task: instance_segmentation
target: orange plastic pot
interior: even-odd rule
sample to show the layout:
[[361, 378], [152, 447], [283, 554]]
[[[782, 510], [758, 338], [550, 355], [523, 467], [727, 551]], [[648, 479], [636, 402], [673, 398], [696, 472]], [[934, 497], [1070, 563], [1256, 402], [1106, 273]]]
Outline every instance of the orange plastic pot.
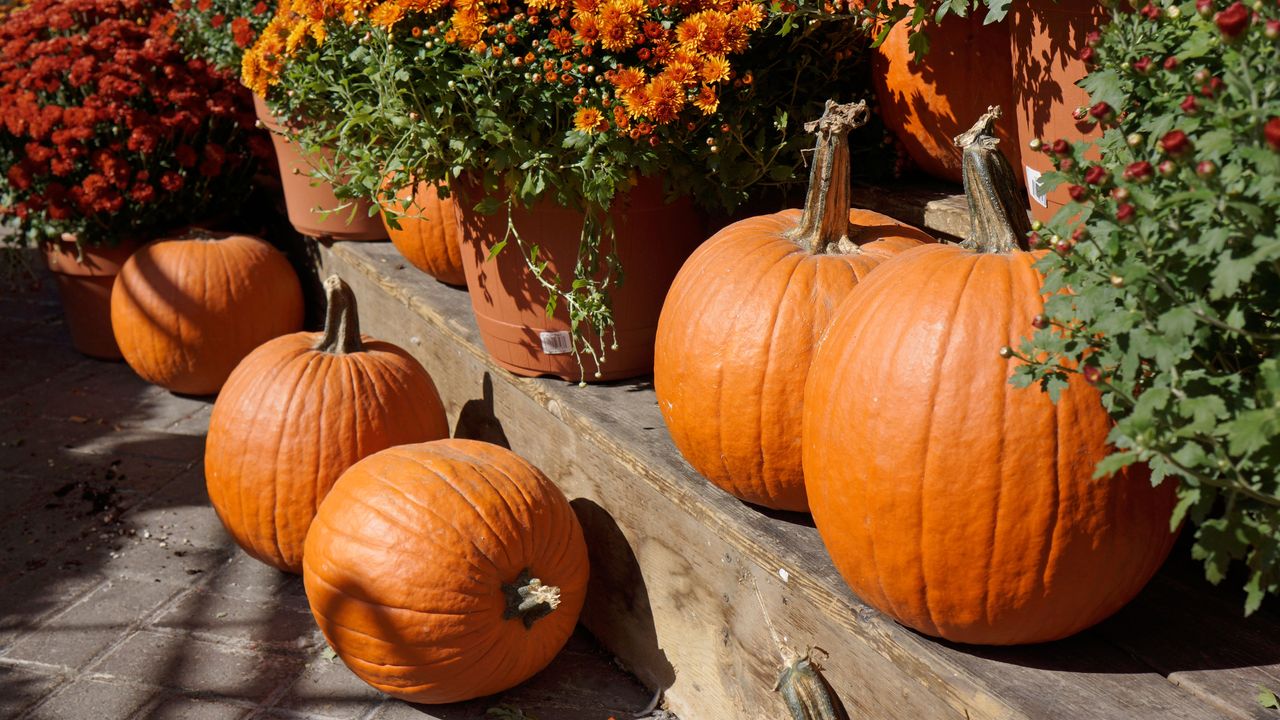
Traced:
[[[1099, 30], [1108, 17], [1108, 10], [1095, 0], [1031, 0], [1014, 4], [1010, 14], [1013, 82], [1020, 148], [1025, 148], [1032, 139], [1038, 138], [1048, 143], [1061, 139], [1071, 142], [1098, 137], [1101, 133], [1094, 125], [1077, 121], [1073, 116], [1075, 108], [1088, 106], [1088, 94], [1076, 84], [1087, 74], [1087, 65], [1078, 58], [1088, 33]], [[1039, 191], [1036, 182], [1041, 175], [1053, 171], [1052, 163], [1046, 155], [1025, 150], [1022, 154], [1022, 169], [1033, 217], [1046, 222], [1069, 200], [1065, 184], [1046, 195]]]
[[[436, 185], [420, 181], [414, 188], [403, 187], [393, 197], [382, 202], [383, 214], [386, 231], [395, 247], [413, 266], [442, 282], [454, 285], [465, 285], [465, 277], [461, 260], [460, 233], [454, 198], [440, 198]], [[385, 221], [388, 212], [396, 217], [397, 229]], [[407, 208], [402, 204], [412, 196], [412, 201]]]
[[1008, 21], [984, 26], [985, 12], [967, 17], [949, 15], [940, 23], [929, 22], [922, 27], [930, 42], [930, 51], [916, 63], [908, 45], [908, 30], [905, 21], [895, 25], [873, 56], [872, 80], [882, 120], [902, 145], [904, 151], [922, 171], [937, 178], [957, 183], [961, 182], [961, 152], [952, 142], [992, 105], [1000, 105], [1005, 113], [996, 126], [1001, 148], [1016, 169], [1021, 165], [1012, 79], [1005, 70], [1011, 65]]
[[[366, 200], [353, 202], [336, 198], [332, 185], [311, 177], [312, 164], [296, 144], [288, 139], [284, 127], [272, 114], [261, 97], [254, 95], [255, 109], [259, 119], [270, 133], [277, 158], [289, 221], [299, 233], [313, 237], [340, 240], [386, 240], [387, 235], [379, 213], [369, 214], [371, 203]], [[333, 156], [328, 150], [317, 153], [322, 160], [331, 160]]]
[[[570, 350], [570, 322], [563, 301], [550, 318], [544, 310], [548, 295], [530, 271], [520, 249], [513, 240], [492, 259], [489, 251], [506, 236], [508, 215], [505, 208], [489, 216], [473, 210], [481, 192], [474, 186], [459, 182], [457, 210], [462, 230], [462, 258], [469, 294], [484, 345], [498, 365], [520, 376], [555, 376], [566, 380], [609, 381], [649, 374], [652, 370], [657, 322], [668, 288], [685, 259], [703, 239], [704, 221], [686, 197], [670, 204], [664, 203], [660, 179], [643, 179], [633, 190], [615, 200], [611, 213], [616, 235], [617, 250], [625, 275], [624, 283], [613, 288], [611, 295], [617, 348], [608, 347], [598, 377], [593, 360], [584, 354], [581, 367]], [[530, 208], [515, 208], [510, 216], [525, 245], [539, 247], [539, 261], [547, 262], [547, 274], [573, 278], [584, 215], [544, 199]], [[595, 344], [596, 338], [588, 333], [587, 340]]]
[[82, 354], [101, 359], [121, 359], [122, 355], [115, 339], [111, 323], [110, 302], [113, 282], [121, 267], [140, 244], [133, 241], [124, 241], [113, 247], [85, 246], [80, 254], [74, 240], [66, 239], [61, 241], [45, 243], [42, 247], [47, 266], [55, 276], [73, 346]]

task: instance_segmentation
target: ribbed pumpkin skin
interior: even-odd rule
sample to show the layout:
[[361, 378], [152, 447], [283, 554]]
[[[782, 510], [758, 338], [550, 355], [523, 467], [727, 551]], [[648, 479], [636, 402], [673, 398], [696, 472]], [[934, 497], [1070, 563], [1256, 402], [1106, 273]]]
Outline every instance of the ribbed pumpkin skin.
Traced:
[[[389, 237], [396, 248], [412, 265], [442, 282], [454, 285], [465, 285], [460, 246], [460, 231], [453, 197], [440, 198], [436, 185], [420, 182], [413, 193], [413, 203], [406, 209], [398, 202], [384, 202], [383, 208], [393, 208], [400, 230], [394, 228], [384, 220]], [[411, 188], [402, 188], [396, 195], [401, 201], [410, 197]]]
[[[313, 614], [327, 641], [352, 671], [375, 688], [410, 702], [448, 703], [506, 690], [545, 668], [573, 632], [585, 595], [588, 577], [587, 551], [580, 526], [564, 495], [532, 465], [501, 447], [469, 440], [446, 440], [391, 448], [357, 463], [340, 478], [320, 508], [308, 536], [304, 556], [304, 584]], [[528, 627], [517, 618], [504, 619], [503, 585], [514, 581], [525, 569], [545, 583], [560, 588], [561, 605]]]
[[363, 352], [336, 354], [313, 349], [322, 334], [303, 332], [277, 338], [259, 347], [234, 370], [214, 405], [206, 444], [205, 473], [209, 496], [226, 529], [248, 554], [282, 570], [300, 574], [306, 533], [321, 501], [341, 474], [360, 459], [391, 446], [447, 438], [449, 430], [441, 399], [430, 376], [416, 360], [395, 345], [365, 337]]
[[861, 243], [861, 253], [815, 255], [783, 236], [798, 224], [802, 211], [794, 210], [745, 219], [725, 228], [702, 245], [682, 267], [667, 296], [658, 325], [655, 354], [654, 382], [659, 406], [675, 444], [690, 464], [711, 482], [743, 500], [781, 510], [808, 511], [801, 467], [800, 426], [803, 389], [812, 355], [838, 305], [871, 270], [895, 254], [933, 240], [927, 234], [875, 212], [851, 209], [852, 241]]
[[1007, 383], [1017, 361], [999, 358], [998, 348], [1018, 345], [1043, 307], [1033, 253], [977, 254], [954, 246], [934, 245], [911, 250], [885, 264], [854, 292], [835, 318], [814, 361], [806, 389], [804, 423], [804, 469], [814, 519], [837, 568], [861, 599], [923, 633], [963, 643], [992, 644], [1033, 643], [1067, 637], [1108, 617], [1135, 596], [1163, 562], [1174, 540], [1168, 524], [1175, 497], [1170, 482], [1153, 489], [1147, 472], [1134, 467], [1103, 480], [1091, 480], [1096, 462], [1107, 454], [1106, 436], [1111, 424], [1094, 387], [1074, 380], [1056, 405], [1037, 387], [1018, 389]]
[[248, 236], [234, 235], [217, 239], [165, 240], [144, 245], [124, 264], [113, 286], [110, 313], [116, 338], [126, 362], [141, 378], [174, 392], [199, 395], [217, 393], [236, 365], [257, 346], [275, 337], [302, 329], [303, 301], [300, 283], [286, 258], [263, 240]]
[[923, 27], [930, 41], [930, 50], [921, 63], [913, 63], [905, 21], [896, 25], [873, 55], [871, 76], [882, 120], [902, 144], [908, 156], [926, 174], [953, 182], [961, 182], [961, 153], [951, 140], [969, 127], [969, 123], [991, 105], [999, 105], [1011, 112], [996, 124], [1001, 148], [1019, 174], [1021, 166], [1014, 98], [1009, 23], [983, 24], [985, 13], [975, 13], [969, 17], [947, 16], [941, 24], [929, 22]]

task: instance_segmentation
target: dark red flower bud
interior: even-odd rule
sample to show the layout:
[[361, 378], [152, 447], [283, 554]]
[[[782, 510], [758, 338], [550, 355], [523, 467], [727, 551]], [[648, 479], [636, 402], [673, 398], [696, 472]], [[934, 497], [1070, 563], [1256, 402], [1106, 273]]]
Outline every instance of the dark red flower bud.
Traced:
[[1097, 366], [1089, 365], [1082, 370], [1082, 374], [1086, 381], [1092, 384], [1096, 384], [1102, 380], [1102, 372]]
[[1207, 179], [1217, 174], [1217, 166], [1213, 161], [1207, 160], [1199, 162], [1196, 166], [1196, 172], [1199, 177]]
[[1213, 76], [1209, 81], [1200, 87], [1199, 92], [1200, 95], [1211, 98], [1220, 90], [1223, 85], [1223, 81], [1219, 78]]
[[1140, 11], [1148, 20], [1155, 21], [1159, 20], [1162, 14], [1161, 7], [1156, 4], [1157, 3], [1152, 2], [1145, 7]]
[[1084, 44], [1088, 47], [1095, 47], [1101, 43], [1101, 34], [1097, 31], [1092, 31], [1086, 34]]
[[1100, 121], [1108, 121], [1115, 118], [1115, 114], [1113, 108], [1105, 102], [1098, 102], [1089, 109], [1089, 114], [1096, 119]]
[[1044, 329], [1048, 327], [1050, 323], [1047, 317], [1042, 314], [1038, 314], [1033, 317], [1031, 322], [1032, 326], [1038, 329]]
[[1116, 210], [1116, 220], [1122, 224], [1129, 224], [1136, 218], [1136, 209], [1132, 204], [1126, 203], [1121, 203]]
[[1151, 71], [1153, 66], [1153, 62], [1150, 57], [1144, 55], [1143, 57], [1133, 62], [1132, 65], [1133, 70], [1143, 75], [1148, 75]]
[[1088, 199], [1089, 195], [1089, 188], [1079, 185], [1071, 185], [1068, 189], [1069, 194], [1072, 199], [1077, 202], [1082, 202]]
[[1196, 114], [1198, 111], [1198, 105], [1194, 95], [1188, 94], [1180, 104], [1180, 108], [1187, 114]]
[[1198, 14], [1202, 17], [1207, 18], [1211, 17], [1214, 11], [1214, 4], [1213, 0], [1196, 0], [1196, 9]]
[[1270, 118], [1264, 127], [1264, 136], [1268, 144], [1273, 150], [1280, 151], [1280, 116]]
[[1072, 233], [1071, 238], [1074, 243], [1082, 242], [1088, 238], [1088, 233], [1083, 225], [1076, 228]]
[[1098, 165], [1094, 165], [1089, 167], [1086, 171], [1084, 178], [1086, 182], [1091, 185], [1104, 185], [1109, 178], [1109, 174], [1106, 169]]
[[1193, 149], [1193, 145], [1186, 133], [1180, 130], [1174, 130], [1167, 133], [1160, 139], [1159, 144], [1162, 150], [1169, 155], [1176, 157], [1184, 155]]
[[1271, 40], [1275, 40], [1280, 38], [1280, 20], [1273, 20], [1275, 19], [1266, 21], [1264, 28], [1264, 37]]
[[1211, 75], [1208, 69], [1202, 67], [1195, 70], [1192, 76], [1193, 81], [1200, 84], [1206, 83], [1210, 79]]
[[1079, 51], [1078, 56], [1079, 60], [1086, 63], [1090, 63], [1095, 59], [1096, 53], [1094, 48], [1086, 46]]
[[1057, 164], [1058, 169], [1064, 172], [1069, 172], [1075, 165], [1075, 160], [1071, 158], [1066, 158], [1059, 161]]
[[1028, 246], [1032, 249], [1038, 248], [1041, 244], [1042, 240], [1038, 232], [1031, 232], [1028, 237]]
[[1058, 139], [1051, 145], [1050, 149], [1053, 154], [1060, 156], [1068, 156], [1072, 154], [1072, 149], [1069, 143], [1064, 139]]
[[1145, 183], [1151, 180], [1154, 172], [1152, 164], [1147, 161], [1139, 161], [1126, 166], [1121, 176], [1127, 181], [1138, 183]]
[[1246, 29], [1251, 19], [1252, 13], [1243, 3], [1238, 0], [1214, 16], [1214, 21], [1224, 38], [1232, 40], [1240, 36]]
[[1179, 62], [1175, 56], [1171, 56], [1166, 58], [1163, 64], [1163, 68], [1167, 71], [1171, 71], [1177, 68], [1179, 64]]

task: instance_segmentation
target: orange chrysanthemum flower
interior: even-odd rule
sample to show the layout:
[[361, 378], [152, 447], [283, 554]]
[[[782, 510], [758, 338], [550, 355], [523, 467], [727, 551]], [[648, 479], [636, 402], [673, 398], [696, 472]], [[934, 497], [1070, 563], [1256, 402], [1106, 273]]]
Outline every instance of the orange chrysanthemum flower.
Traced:
[[595, 134], [608, 129], [608, 122], [599, 109], [585, 107], [578, 110], [575, 114], [573, 120], [575, 129], [586, 134]]
[[714, 87], [707, 85], [703, 85], [693, 103], [704, 115], [710, 115], [716, 112], [718, 108], [718, 97]]
[[661, 124], [667, 123], [675, 120], [680, 111], [684, 107], [686, 100], [685, 92], [683, 87], [660, 76], [651, 81], [646, 90], [648, 101], [647, 113], [652, 119]]
[[640, 69], [632, 67], [627, 67], [616, 71], [612, 75], [610, 79], [616, 91], [620, 94], [628, 93], [642, 86], [648, 81], [645, 72]]

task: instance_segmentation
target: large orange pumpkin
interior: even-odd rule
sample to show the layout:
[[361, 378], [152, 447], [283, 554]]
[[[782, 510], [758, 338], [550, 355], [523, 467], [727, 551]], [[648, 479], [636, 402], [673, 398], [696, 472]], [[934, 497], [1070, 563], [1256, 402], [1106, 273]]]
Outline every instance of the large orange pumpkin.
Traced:
[[299, 281], [285, 257], [261, 239], [249, 236], [210, 233], [195, 231], [179, 239], [162, 240], [142, 246], [123, 266], [114, 283], [111, 299], [111, 319], [115, 337], [127, 364], [144, 379], [174, 392], [199, 395], [216, 393], [239, 362], [258, 345], [277, 336], [299, 330], [303, 321], [303, 299]]
[[966, 246], [938, 244], [914, 249], [886, 263], [854, 291], [835, 318], [815, 358], [806, 389], [803, 427], [805, 476], [815, 522], [839, 572], [864, 601], [920, 632], [964, 643], [997, 644], [1033, 643], [1066, 637], [1103, 620], [1131, 599], [1160, 566], [1175, 539], [1168, 526], [1175, 495], [1169, 483], [1152, 488], [1147, 470], [1135, 467], [1093, 480], [1095, 464], [1108, 453], [1107, 434], [1112, 424], [1093, 386], [1074, 380], [1055, 403], [1037, 387], [1016, 389], [1009, 383], [1017, 358], [1005, 359], [1001, 347], [1018, 345], [1043, 307], [1036, 254], [1017, 249], [1028, 229], [1025, 204], [985, 119], [956, 141], [965, 147], [965, 183], [975, 224]]
[[[1014, 106], [1014, 80], [1011, 70], [1010, 30], [1007, 22], [984, 25], [984, 12], [964, 17], [949, 15], [940, 23], [929, 21], [922, 27], [930, 43], [930, 50], [917, 64], [909, 47], [906, 22], [897, 23], [874, 54], [872, 79], [882, 120], [901, 143], [908, 156], [924, 173], [953, 182], [961, 181], [961, 153], [950, 140], [965, 130], [967, 120], [981, 114], [990, 105]], [[1000, 120], [996, 127], [1016, 168], [1021, 168], [1016, 117]]]
[[[414, 188], [406, 187], [398, 191], [393, 199], [385, 199], [382, 203], [383, 220], [390, 239], [399, 252], [414, 266], [442, 282], [454, 285], [465, 285], [460, 246], [461, 238], [454, 198], [440, 197], [437, 185], [420, 182]], [[393, 216], [398, 228], [386, 220], [388, 215]]]
[[303, 580], [311, 609], [329, 644], [352, 671], [375, 688], [410, 702], [448, 703], [491, 694], [516, 686], [546, 666], [573, 632], [585, 595], [588, 577], [587, 551], [580, 526], [564, 495], [531, 464], [499, 446], [468, 440], [446, 440], [387, 449], [356, 464], [341, 477], [321, 506], [306, 540]]
[[303, 546], [309, 526], [322, 499], [339, 476], [358, 460], [391, 446], [448, 437], [448, 425], [439, 394], [430, 376], [415, 359], [395, 345], [359, 335], [354, 294], [334, 275], [324, 283], [329, 305], [324, 333], [299, 332], [274, 339], [255, 350], [234, 371], [215, 404], [206, 441], [205, 472], [209, 498], [229, 533], [248, 554], [279, 569], [301, 573]]
[[665, 300], [657, 330], [654, 379], [659, 406], [677, 447], [694, 468], [718, 486], [744, 500], [777, 509], [807, 511], [801, 466], [800, 437], [801, 400], [811, 355], [837, 306], [859, 281], [890, 256], [933, 240], [927, 234], [876, 212], [850, 208], [848, 132], [865, 118], [865, 104], [844, 106], [831, 106], [816, 127], [818, 138], [806, 207], [737, 221], [706, 241], [682, 267]]

